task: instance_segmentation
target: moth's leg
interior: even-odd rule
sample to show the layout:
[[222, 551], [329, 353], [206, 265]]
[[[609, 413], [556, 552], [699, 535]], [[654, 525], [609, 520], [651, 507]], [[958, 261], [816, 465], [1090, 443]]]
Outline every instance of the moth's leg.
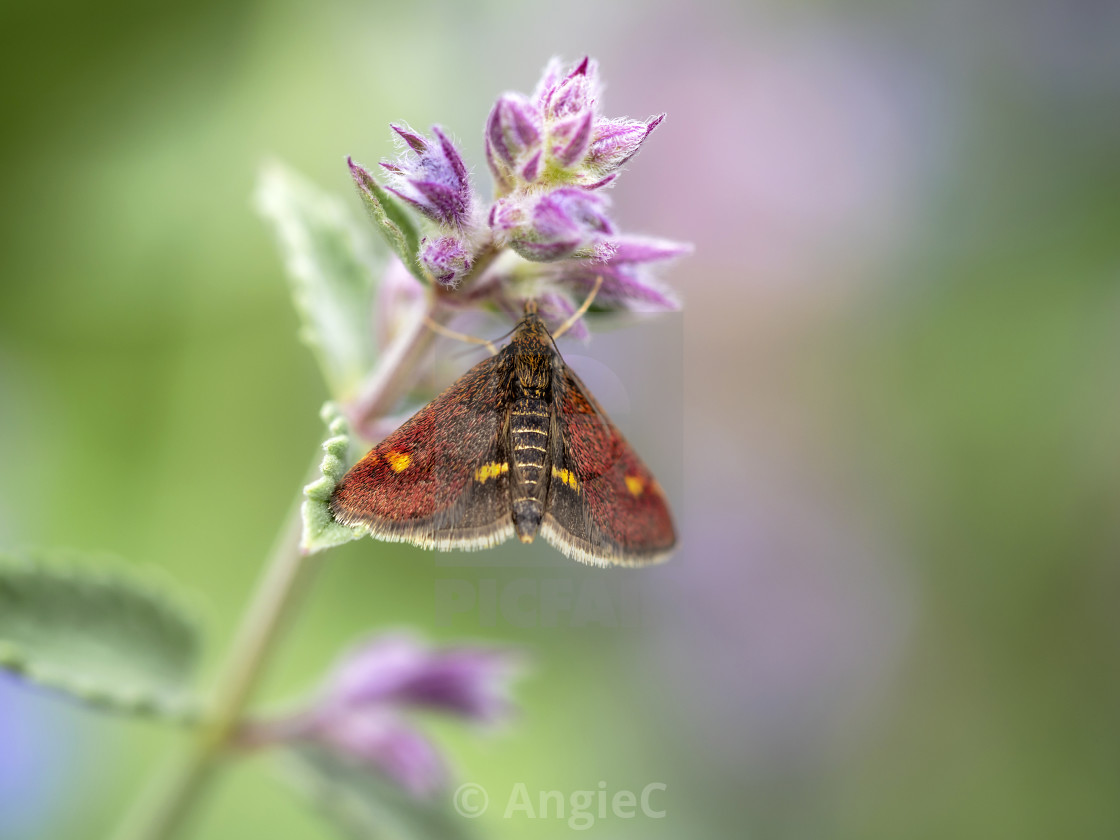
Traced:
[[552, 335], [554, 339], [560, 337], [574, 325], [586, 312], [592, 303], [602, 285], [602, 276], [597, 276], [593, 288], [587, 297], [581, 305]]

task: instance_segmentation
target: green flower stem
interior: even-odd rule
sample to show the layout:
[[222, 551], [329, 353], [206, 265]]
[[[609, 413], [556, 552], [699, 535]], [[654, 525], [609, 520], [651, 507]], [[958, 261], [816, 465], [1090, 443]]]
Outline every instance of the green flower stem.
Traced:
[[145, 800], [117, 834], [119, 840], [169, 840], [182, 828], [195, 803], [208, 785], [235, 736], [246, 706], [261, 678], [280, 637], [280, 629], [303, 593], [307, 591], [319, 562], [319, 555], [303, 556], [299, 550], [301, 524], [298, 505], [293, 508], [276, 543], [252, 602], [244, 617], [217, 685], [209, 716], [197, 729], [187, 751]]

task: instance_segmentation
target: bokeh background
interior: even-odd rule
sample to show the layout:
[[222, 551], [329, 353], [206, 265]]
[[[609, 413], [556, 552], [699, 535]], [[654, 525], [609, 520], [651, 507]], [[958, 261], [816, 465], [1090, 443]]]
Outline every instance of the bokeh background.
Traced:
[[[521, 3], [198, 2], [168, 6], [131, 2], [40, 4], [17, 0], [0, 9], [5, 130], [0, 135], [0, 542], [105, 550], [163, 570], [199, 595], [210, 624], [206, 674], [210, 676], [321, 434], [316, 411], [326, 392], [297, 331], [277, 248], [250, 201], [261, 161], [278, 157], [360, 212], [343, 160], [390, 156], [389, 120], [449, 127], [487, 188], [480, 130], [493, 98], [504, 89], [530, 90], [549, 55], [600, 60], [608, 116], [670, 114], [612, 192], [622, 228], [695, 242], [696, 253], [664, 274], [686, 302], [685, 313], [571, 348], [617, 375], [606, 404], [670, 489], [684, 541], [672, 563], [636, 575], [575, 567], [543, 546], [460, 560], [364, 541], [335, 552], [272, 670], [261, 701], [274, 703], [307, 691], [341, 647], [374, 627], [412, 626], [434, 638], [504, 639], [532, 650], [537, 670], [521, 684], [522, 716], [497, 738], [433, 723], [461, 779], [482, 783], [500, 804], [516, 782], [536, 790], [635, 789], [661, 781], [666, 819], [601, 820], [588, 836], [820, 838], [1120, 836], [1120, 381], [1120, 6], [1100, 0], [899, 2]], [[0, 677], [0, 838], [104, 837], [179, 739], [153, 725], [105, 718]], [[296, 800], [263, 757], [233, 768], [200, 815], [197, 837], [331, 838], [334, 829]], [[594, 600], [590, 614], [529, 598], [527, 612], [440, 609], [447, 582], [564, 584]], [[483, 837], [560, 837], [571, 832], [564, 820], [503, 819], [496, 806], [475, 825]]]

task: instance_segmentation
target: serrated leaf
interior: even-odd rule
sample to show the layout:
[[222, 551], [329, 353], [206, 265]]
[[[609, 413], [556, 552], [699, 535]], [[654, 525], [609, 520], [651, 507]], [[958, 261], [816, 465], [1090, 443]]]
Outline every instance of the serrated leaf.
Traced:
[[418, 262], [420, 235], [410, 213], [362, 167], [351, 160], [348, 162], [360, 196], [373, 221], [383, 235], [390, 247], [413, 276], [425, 285], [430, 284], [430, 279]]
[[198, 657], [198, 630], [191, 614], [168, 592], [168, 586], [127, 570], [124, 564], [58, 552], [29, 552], [18, 555], [0, 554], [0, 667], [81, 701], [117, 712], [148, 715], [181, 721], [194, 719], [198, 705], [189, 688]]
[[335, 521], [330, 512], [328, 503], [333, 490], [345, 473], [350, 460], [349, 445], [349, 425], [335, 403], [328, 402], [322, 407], [321, 416], [328, 429], [330, 436], [321, 444], [325, 454], [320, 467], [321, 477], [303, 488], [305, 498], [302, 504], [303, 531], [301, 541], [301, 549], [304, 554], [312, 554], [360, 538], [365, 533], [362, 529], [348, 527]]
[[381, 275], [382, 263], [373, 240], [340, 200], [325, 193], [299, 175], [275, 162], [263, 168], [256, 193], [257, 210], [273, 225], [284, 257], [295, 304], [301, 320], [301, 338], [313, 349], [332, 394], [341, 400], [351, 396], [375, 361], [372, 310], [376, 279]]
[[477, 836], [470, 821], [451, 809], [451, 792], [431, 800], [417, 799], [382, 776], [325, 749], [304, 745], [289, 749], [289, 779], [315, 807], [333, 822], [343, 835], [358, 840], [471, 840]]

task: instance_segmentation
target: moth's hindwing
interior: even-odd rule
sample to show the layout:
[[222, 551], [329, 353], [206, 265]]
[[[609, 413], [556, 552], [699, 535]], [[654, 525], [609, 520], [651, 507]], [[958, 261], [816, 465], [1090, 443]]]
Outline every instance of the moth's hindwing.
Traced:
[[427, 548], [481, 549], [495, 545], [513, 535], [509, 496], [509, 459], [505, 444], [511, 373], [507, 354], [503, 353], [479, 363], [368, 453], [343, 478], [332, 495], [329, 508], [336, 519], [348, 525], [363, 525], [378, 539], [409, 542]]
[[553, 388], [553, 413], [550, 445], [552, 466], [549, 502], [540, 531], [553, 546], [577, 560], [596, 565], [639, 565], [663, 560], [677, 542], [670, 513], [660, 485], [573, 372], [558, 359]]

